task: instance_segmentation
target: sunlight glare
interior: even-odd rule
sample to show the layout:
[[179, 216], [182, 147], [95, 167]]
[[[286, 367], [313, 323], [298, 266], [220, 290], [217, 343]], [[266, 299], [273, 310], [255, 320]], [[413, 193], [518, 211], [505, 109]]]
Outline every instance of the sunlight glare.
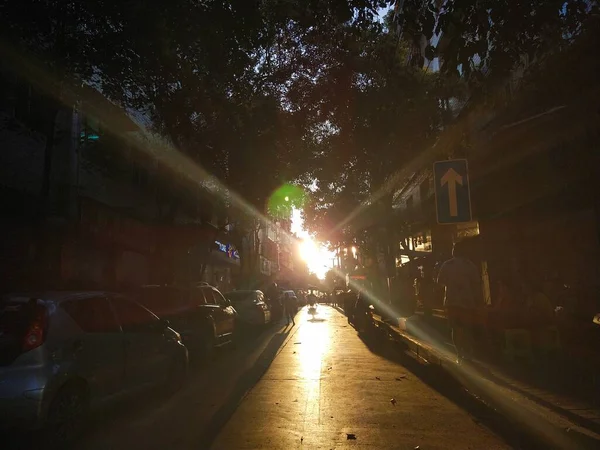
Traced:
[[323, 245], [314, 241], [311, 238], [307, 237], [300, 243], [300, 247], [299, 249], [301, 258], [305, 261], [310, 271], [316, 275], [320, 279], [324, 279], [326, 272], [330, 269], [330, 265], [328, 263], [331, 258], [328, 253], [329, 253]]
[[306, 238], [301, 242], [300, 247], [300, 254], [303, 260], [309, 265], [313, 263], [318, 256], [318, 252], [317, 247], [314, 241], [310, 238]]
[[306, 380], [314, 380], [320, 378], [322, 367], [322, 360], [329, 346], [330, 342], [329, 328], [323, 324], [319, 323], [315, 323], [309, 328], [304, 328], [297, 339], [301, 339], [304, 345], [300, 348], [299, 359], [301, 366], [301, 370], [302, 378]]

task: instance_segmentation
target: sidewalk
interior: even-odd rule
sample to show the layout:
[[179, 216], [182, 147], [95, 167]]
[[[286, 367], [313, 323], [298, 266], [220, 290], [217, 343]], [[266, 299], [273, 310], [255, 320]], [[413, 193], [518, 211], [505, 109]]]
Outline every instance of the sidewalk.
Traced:
[[[563, 432], [580, 435], [592, 439], [600, 439], [600, 410], [597, 380], [584, 379], [572, 376], [569, 380], [568, 371], [562, 367], [550, 366], [540, 367], [532, 366], [528, 368], [499, 361], [472, 361], [466, 366], [459, 366], [456, 362], [456, 356], [447, 327], [434, 326], [418, 318], [402, 322], [400, 327], [385, 322], [376, 316], [376, 324], [393, 339], [407, 346], [415, 355], [431, 364], [437, 365], [450, 374], [476, 395], [495, 408], [518, 419], [529, 427], [534, 427], [551, 441], [557, 443], [563, 438]], [[569, 443], [565, 441], [561, 447], [569, 449]], [[587, 398], [581, 394], [587, 391]]]

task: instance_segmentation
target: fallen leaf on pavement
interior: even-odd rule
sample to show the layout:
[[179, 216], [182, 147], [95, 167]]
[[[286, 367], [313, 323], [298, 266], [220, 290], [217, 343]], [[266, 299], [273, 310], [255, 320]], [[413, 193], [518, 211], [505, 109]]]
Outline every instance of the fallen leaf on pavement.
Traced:
[[393, 398], [389, 401], [394, 405], [396, 405], [397, 401]]
[[347, 440], [355, 440], [357, 439], [355, 434], [351, 433], [347, 433]]

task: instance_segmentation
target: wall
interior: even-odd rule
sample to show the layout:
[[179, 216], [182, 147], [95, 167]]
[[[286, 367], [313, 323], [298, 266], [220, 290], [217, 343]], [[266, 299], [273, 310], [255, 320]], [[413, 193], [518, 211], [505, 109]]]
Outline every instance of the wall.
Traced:
[[41, 189], [44, 164], [45, 136], [30, 130], [10, 115], [0, 110], [0, 184], [18, 191], [22, 191], [32, 195], [38, 195]]

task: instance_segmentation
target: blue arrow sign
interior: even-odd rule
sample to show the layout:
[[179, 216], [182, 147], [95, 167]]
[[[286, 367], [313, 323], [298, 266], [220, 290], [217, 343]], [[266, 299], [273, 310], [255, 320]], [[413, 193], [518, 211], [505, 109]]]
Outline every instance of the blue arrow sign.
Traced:
[[453, 160], [439, 161], [434, 163], [434, 175], [437, 219], [438, 223], [443, 224], [470, 222], [472, 218], [470, 196], [470, 189], [468, 175], [467, 159], [457, 159]]

